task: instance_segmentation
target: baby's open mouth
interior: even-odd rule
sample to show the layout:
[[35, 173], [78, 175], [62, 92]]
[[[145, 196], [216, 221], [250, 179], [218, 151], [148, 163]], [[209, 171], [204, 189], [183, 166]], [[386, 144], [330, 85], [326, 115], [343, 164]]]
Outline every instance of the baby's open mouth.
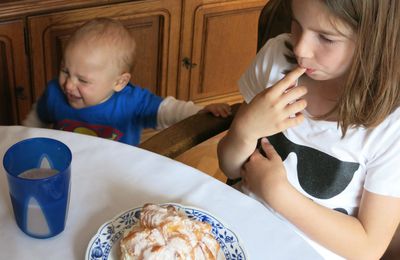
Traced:
[[78, 100], [83, 99], [81, 97], [77, 96], [67, 93], [67, 96], [68, 100]]

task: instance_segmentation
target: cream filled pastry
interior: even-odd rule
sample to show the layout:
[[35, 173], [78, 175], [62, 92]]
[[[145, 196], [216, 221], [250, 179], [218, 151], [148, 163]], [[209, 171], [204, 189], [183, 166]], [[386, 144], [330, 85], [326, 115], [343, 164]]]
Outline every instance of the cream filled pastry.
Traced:
[[220, 247], [218, 243], [211, 233], [211, 226], [207, 223], [189, 219], [185, 214], [178, 211], [172, 206], [161, 206], [153, 204], [146, 204], [143, 208], [140, 215], [140, 221], [125, 235], [120, 244], [121, 248], [121, 260], [150, 260], [171, 259], [206, 260], [217, 259], [218, 252]]

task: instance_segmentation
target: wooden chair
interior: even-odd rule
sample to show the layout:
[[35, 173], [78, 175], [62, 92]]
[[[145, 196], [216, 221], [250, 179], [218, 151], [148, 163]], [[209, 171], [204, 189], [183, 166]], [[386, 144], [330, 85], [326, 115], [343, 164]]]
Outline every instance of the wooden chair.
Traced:
[[291, 26], [291, 13], [290, 0], [270, 0], [264, 7], [261, 12], [258, 23], [258, 30], [257, 51], [259, 51], [266, 42], [271, 38], [283, 33], [290, 32]]
[[[161, 131], [140, 144], [139, 147], [171, 158], [174, 158], [193, 147], [210, 138], [228, 129], [240, 104], [232, 104], [232, 116], [225, 118], [218, 118], [206, 113], [194, 115], [179, 122], [166, 129]], [[258, 26], [258, 36], [257, 51], [261, 48], [268, 39], [284, 32], [290, 32], [290, 6], [288, 0], [270, 0], [261, 11]], [[229, 179], [228, 184], [232, 183]]]
[[208, 113], [201, 113], [193, 115], [161, 131], [140, 144], [139, 147], [165, 156], [170, 158], [174, 158], [193, 147], [214, 136], [228, 129], [240, 105], [239, 103], [238, 103], [231, 106], [232, 111], [232, 115], [226, 118], [216, 117]]

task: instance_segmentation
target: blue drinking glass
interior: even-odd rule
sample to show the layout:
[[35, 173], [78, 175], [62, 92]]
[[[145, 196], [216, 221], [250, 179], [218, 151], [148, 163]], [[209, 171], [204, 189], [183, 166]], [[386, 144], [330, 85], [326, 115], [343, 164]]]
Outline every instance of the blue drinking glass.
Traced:
[[10, 147], [5, 154], [3, 160], [3, 164], [6, 171], [9, 187], [9, 192], [17, 225], [23, 232], [32, 237], [39, 238], [47, 238], [52, 237], [62, 232], [65, 227], [69, 203], [71, 168], [72, 153], [69, 148], [63, 143], [55, 139], [38, 137], [27, 139], [19, 142]]

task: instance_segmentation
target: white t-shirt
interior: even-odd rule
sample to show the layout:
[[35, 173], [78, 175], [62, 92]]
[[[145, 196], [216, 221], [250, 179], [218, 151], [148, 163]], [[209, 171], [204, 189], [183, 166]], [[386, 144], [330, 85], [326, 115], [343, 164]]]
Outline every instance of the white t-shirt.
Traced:
[[[363, 189], [380, 195], [400, 197], [400, 109], [398, 108], [384, 120], [381, 124], [374, 128], [368, 129], [361, 127], [349, 128], [344, 139], [342, 133], [336, 122], [331, 122], [312, 119], [304, 110], [305, 120], [299, 125], [268, 138], [281, 156], [285, 166], [289, 182], [303, 194], [317, 203], [350, 215], [356, 215], [358, 210]], [[290, 52], [283, 43], [289, 40], [290, 34], [282, 34], [268, 41], [260, 51], [255, 59], [248, 69], [239, 80], [239, 88], [247, 104], [251, 101], [257, 93], [274, 84], [284, 76], [283, 71], [289, 70], [295, 66], [288, 63], [284, 55]], [[333, 255], [324, 254], [328, 259], [334, 259]]]

